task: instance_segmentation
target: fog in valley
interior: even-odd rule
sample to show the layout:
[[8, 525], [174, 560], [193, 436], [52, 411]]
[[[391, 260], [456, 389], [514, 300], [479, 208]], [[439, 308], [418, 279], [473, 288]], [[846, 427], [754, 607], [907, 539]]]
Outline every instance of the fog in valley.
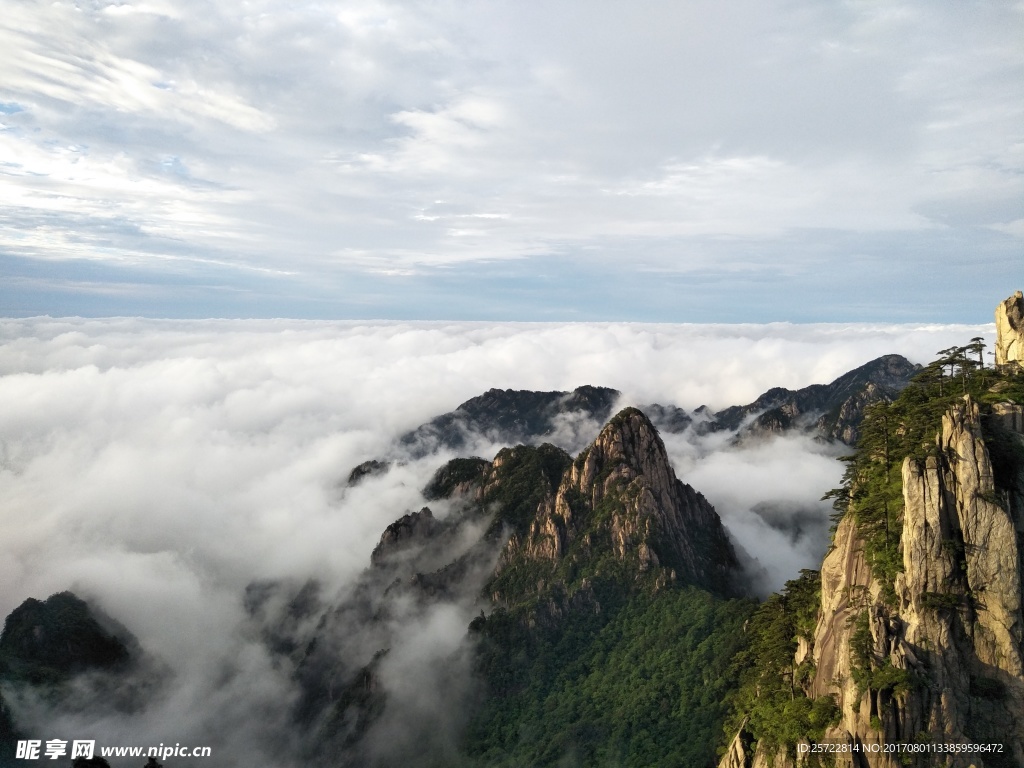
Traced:
[[[449, 448], [418, 456], [399, 444], [399, 436], [490, 388], [568, 391], [586, 383], [621, 390], [620, 406], [659, 403], [692, 410], [749, 403], [768, 388], [826, 383], [881, 354], [898, 353], [924, 364], [939, 350], [991, 332], [990, 326], [365, 323], [250, 321], [0, 320], [0, 488], [3, 522], [0, 550], [0, 611], [6, 616], [23, 601], [70, 589], [119, 622], [137, 638], [147, 661], [127, 696], [132, 706], [63, 706], [8, 691], [17, 718], [37, 738], [90, 738], [102, 744], [212, 745], [217, 765], [306, 765], [292, 718], [302, 699], [291, 657], [267, 641], [274, 631], [281, 647], [307, 640], [318, 625], [348, 652], [336, 662], [355, 672], [385, 645], [391, 649], [377, 661], [381, 684], [394, 695], [366, 741], [372, 755], [397, 758], [428, 737], [439, 751], [455, 750], [462, 709], [474, 694], [465, 644], [467, 624], [487, 605], [469, 588], [429, 606], [418, 605], [365, 571], [383, 530], [399, 517], [428, 504], [420, 493], [436, 469], [455, 454]], [[692, 429], [663, 436], [678, 476], [712, 501], [736, 543], [757, 561], [761, 596], [819, 562], [828, 544], [830, 504], [820, 497], [840, 482], [843, 447], [799, 435], [736, 442], [731, 432], [698, 436]], [[443, 552], [421, 552], [416, 556], [442, 563], [472, 551], [466, 585], [482, 585], [497, 552], [480, 543], [484, 525], [445, 501], [429, 506], [447, 526]], [[596, 436], [600, 423], [565, 417], [550, 439], [574, 454]], [[389, 470], [349, 487], [350, 469], [371, 458], [390, 461]], [[475, 436], [460, 454], [492, 458], [503, 443], [497, 435]], [[370, 630], [359, 619], [368, 609], [385, 618]], [[304, 609], [295, 609], [295, 597], [306, 586]], [[83, 679], [82, 703], [96, 694]]]

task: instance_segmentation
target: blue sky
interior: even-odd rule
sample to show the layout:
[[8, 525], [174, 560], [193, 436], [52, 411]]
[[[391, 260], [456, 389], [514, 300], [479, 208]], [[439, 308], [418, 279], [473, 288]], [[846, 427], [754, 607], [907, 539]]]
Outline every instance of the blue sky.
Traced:
[[8, 0], [0, 27], [0, 316], [250, 317], [713, 322], [809, 321], [980, 322], [1024, 278], [1024, 4], [1017, 2], [633, 2], [325, 2], [157, 0], [129, 3]]

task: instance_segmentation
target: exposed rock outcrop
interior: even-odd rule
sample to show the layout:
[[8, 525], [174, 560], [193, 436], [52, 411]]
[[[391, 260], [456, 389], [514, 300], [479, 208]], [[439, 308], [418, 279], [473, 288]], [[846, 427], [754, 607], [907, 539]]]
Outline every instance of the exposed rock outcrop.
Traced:
[[739, 567], [736, 554], [714, 508], [699, 493], [676, 478], [661, 439], [649, 419], [640, 410], [629, 407], [613, 418], [590, 447], [580, 454], [562, 478], [556, 492], [542, 498], [526, 535], [513, 535], [501, 556], [498, 568], [523, 558], [546, 561], [553, 566], [573, 552], [591, 560], [607, 549], [621, 562], [635, 562], [638, 575], [659, 567], [664, 578], [700, 586], [719, 594], [737, 594]]
[[[904, 509], [902, 528], [903, 569], [889, 592], [872, 573], [866, 561], [863, 542], [852, 514], [844, 516], [821, 568], [821, 608], [810, 651], [815, 671], [806, 686], [807, 696], [833, 695], [840, 706], [840, 722], [825, 733], [825, 740], [859, 746], [860, 752], [839, 754], [836, 765], [863, 768], [895, 768], [906, 765], [957, 768], [1024, 764], [1024, 621], [1021, 608], [1021, 543], [1024, 539], [1024, 515], [1016, 491], [997, 488], [977, 404], [967, 397], [945, 413], [935, 449], [923, 460], [907, 457], [902, 466]], [[885, 744], [1003, 744], [1003, 754], [886, 754]], [[738, 753], [735, 741], [719, 766], [723, 768], [750, 768], [770, 758], [759, 749]], [[1015, 465], [1011, 485], [1018, 490], [1024, 477], [1024, 466]], [[996, 416], [1003, 424], [1016, 425], [1016, 406], [1008, 406], [1013, 413]], [[795, 755], [780, 755], [781, 765], [796, 766]]]
[[754, 751], [750, 743], [749, 735], [745, 731], [741, 730], [733, 738], [719, 764], [719, 768], [748, 768], [752, 763]]
[[1018, 291], [1013, 295], [1002, 302], [996, 307], [995, 316], [997, 339], [995, 351], [995, 362], [996, 366], [1015, 365], [1024, 367], [1024, 292]]

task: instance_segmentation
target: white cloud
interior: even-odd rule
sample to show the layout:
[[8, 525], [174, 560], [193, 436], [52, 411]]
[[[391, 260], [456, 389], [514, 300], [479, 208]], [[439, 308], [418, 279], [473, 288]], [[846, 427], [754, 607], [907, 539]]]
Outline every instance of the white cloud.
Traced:
[[[123, 55], [114, 48], [125, 40], [112, 39], [105, 34], [113, 31], [100, 16], [67, 3], [42, 4], [18, 3], [13, 6], [4, 26], [0, 28], [0, 39], [13, 55], [7, 58], [3, 71], [7, 90], [34, 98], [92, 109], [110, 110], [116, 113], [140, 113], [150, 118], [195, 124], [195, 118], [210, 118], [233, 128], [249, 131], [267, 131], [274, 127], [274, 120], [243, 101], [237, 94], [187, 78], [179, 82], [165, 79], [167, 71], [131, 55]], [[102, 14], [113, 8], [123, 9], [131, 6], [107, 6], [98, 10]]]
[[478, 175], [482, 169], [477, 165], [482, 154], [486, 159], [486, 150], [507, 128], [505, 110], [497, 100], [475, 96], [469, 96], [443, 108], [432, 110], [406, 110], [395, 113], [391, 118], [393, 122], [409, 130], [411, 135], [392, 140], [394, 147], [388, 153], [360, 155], [357, 159], [376, 172], [403, 174], [440, 173], [456, 178], [463, 175]]
[[1024, 218], [1020, 218], [1009, 222], [991, 225], [993, 229], [1012, 235], [1018, 238], [1024, 238]]
[[[980, 226], [1012, 234], [1021, 187], [1020, 10], [999, 4], [970, 12], [907, 1], [881, 10], [870, 5], [668, 3], [650, 0], [626, 9], [603, 3], [534, 9], [514, 3], [464, 4], [391, 3], [381, 0], [296, 4], [267, 0], [251, 3], [47, 3], [17, 0], [0, 19], [0, 100], [21, 109], [3, 117], [4, 198], [14, 204], [5, 221], [7, 252], [35, 259], [91, 258], [122, 267], [145, 263], [166, 274], [204, 274], [224, 263], [241, 264], [346, 283], [325, 273], [342, 252], [371, 254], [341, 267], [415, 275], [419, 267], [537, 256], [560, 258], [590, 246], [589, 257], [620, 264], [619, 238], [628, 240], [629, 263], [684, 272], [702, 265], [700, 238], [715, 234], [738, 238], [718, 259], [757, 274], [819, 259], [808, 247], [750, 249], [744, 237], [773, 244], [795, 230], [820, 229], [854, 233], [919, 233], [942, 226], [974, 239]], [[457, 223], [428, 212], [437, 198], [476, 218]], [[167, 257], [180, 252], [212, 260], [184, 265]], [[174, 173], [160, 164], [175, 157]]]
[[[23, 601], [69, 588], [91, 598], [138, 636], [143, 646], [169, 665], [175, 676], [146, 712], [131, 716], [71, 715], [59, 722], [110, 744], [176, 740], [218, 744], [217, 752], [243, 763], [290, 729], [281, 705], [291, 694], [286, 672], [276, 668], [246, 628], [241, 599], [245, 586], [256, 579], [323, 580], [328, 598], [362, 572], [384, 526], [424, 503], [419, 491], [446, 456], [429, 456], [342, 490], [349, 469], [368, 458], [388, 455], [394, 437], [492, 387], [550, 390], [593, 384], [620, 388], [626, 402], [721, 406], [749, 402], [768, 387], [826, 382], [881, 353], [901, 352], [922, 363], [936, 350], [992, 330], [990, 326], [549, 324], [335, 323], [289, 321], [227, 321], [57, 320], [0, 320], [0, 400], [17, 406], [0, 411], [0, 494], [5, 498], [0, 553], [0, 616]], [[762, 560], [775, 586], [820, 556], [821, 516], [801, 536], [758, 515], [759, 502], [805, 512], [837, 481], [842, 468], [822, 448], [800, 438], [710, 454], [711, 443], [670, 436], [666, 441], [681, 478], [709, 496], [740, 543]], [[401, 645], [383, 671], [394, 676], [425, 655], [439, 658], [457, 646], [471, 611], [451, 606], [416, 619], [436, 646]], [[578, 439], [586, 424], [562, 423], [566, 439]], [[29, 707], [43, 722], [53, 714]]]
[[624, 233], [670, 235], [778, 236], [813, 221], [815, 227], [859, 230], [913, 230], [934, 226], [924, 217], [906, 207], [908, 188], [919, 184], [918, 179], [877, 188], [878, 168], [864, 168], [862, 163], [817, 163], [808, 167], [765, 156], [707, 157], [685, 162], [671, 162], [653, 179], [610, 191], [614, 194], [637, 198], [640, 210]]
[[386, 452], [390, 438], [490, 388], [570, 389], [586, 382], [620, 388], [628, 401], [675, 403], [687, 408], [749, 402], [768, 387], [825, 382], [881, 353], [898, 350], [922, 362], [943, 346], [989, 330], [985, 327], [829, 326], [752, 326], [381, 324], [328, 324], [287, 321], [187, 323], [34, 320], [4, 322], [0, 385], [5, 401], [20, 405], [3, 413], [3, 479], [11, 517], [19, 522], [5, 539], [11, 555], [2, 559], [12, 587], [4, 613], [25, 596], [62, 588], [73, 575], [73, 556], [57, 577], [35, 557], [41, 547], [72, 553], [85, 537], [92, 556], [125, 552], [140, 556], [187, 552], [232, 590], [253, 577], [292, 575], [295, 567], [341, 578], [361, 568], [382, 526], [417, 501], [417, 491], [434, 467], [428, 463], [392, 472], [388, 487], [356, 488], [346, 498], [344, 511], [335, 510], [336, 483], [359, 461]]
[[743, 549], [757, 559], [767, 576], [754, 586], [762, 596], [781, 588], [786, 581], [796, 577], [801, 568], [819, 569], [829, 538], [831, 503], [820, 501], [824, 493], [840, 484], [842, 468], [836, 458], [847, 452], [842, 446], [823, 445], [806, 436], [777, 437], [731, 447], [723, 436], [715, 435], [702, 439], [687, 434], [666, 436], [666, 445], [680, 478], [699, 490], [715, 506], [728, 530]]

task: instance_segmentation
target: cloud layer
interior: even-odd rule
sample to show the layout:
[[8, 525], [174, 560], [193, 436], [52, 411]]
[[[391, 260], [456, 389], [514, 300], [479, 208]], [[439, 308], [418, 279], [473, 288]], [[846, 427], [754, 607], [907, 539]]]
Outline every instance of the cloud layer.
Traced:
[[[1022, 13], [1019, 3], [823, 5], [808, 2], [679, 3], [645, 0], [626, 9], [612, 3], [565, 3], [540, 9], [518, 3], [281, 2], [14, 0], [0, 21], [0, 140], [0, 268], [11, 277], [0, 296], [0, 314], [470, 318], [696, 319], [717, 321], [728, 298], [741, 319], [938, 319], [938, 296], [948, 320], [953, 290], [986, 300], [1005, 288], [988, 275], [963, 280], [964, 270], [1012, 273], [1024, 231], [1021, 209]], [[898, 285], [911, 314], [876, 298], [879, 285]], [[799, 302], [762, 303], [782, 283]], [[564, 274], [575, 277], [573, 291], [559, 288]]]
[[[0, 559], [0, 616], [25, 600], [72, 588], [124, 623], [175, 676], [166, 694], [141, 715], [53, 721], [108, 743], [215, 743], [242, 763], [288, 729], [279, 710], [294, 692], [253, 635], [242, 604], [246, 586], [255, 580], [322, 581], [327, 598], [354, 582], [387, 523], [424, 504], [420, 490], [447, 455], [431, 455], [344, 489], [349, 469], [368, 458], [388, 456], [396, 436], [492, 387], [551, 390], [594, 384], [619, 388], [625, 402], [723, 406], [749, 402], [770, 386], [798, 387], [829, 380], [883, 353], [898, 352], [925, 363], [936, 350], [991, 331], [991, 326], [530, 324], [334, 323], [283, 321], [32, 320], [0, 320], [0, 399], [11, 406], [0, 412], [0, 495], [4, 499]], [[711, 443], [671, 435], [666, 441], [679, 476], [714, 502], [736, 539], [762, 562], [773, 587], [821, 557], [824, 509], [817, 500], [842, 474], [830, 451], [799, 438], [715, 453]], [[444, 612], [423, 617], [423, 629], [442, 649], [455, 647], [464, 625]], [[395, 654], [395, 668], [434, 652], [411, 644]]]

